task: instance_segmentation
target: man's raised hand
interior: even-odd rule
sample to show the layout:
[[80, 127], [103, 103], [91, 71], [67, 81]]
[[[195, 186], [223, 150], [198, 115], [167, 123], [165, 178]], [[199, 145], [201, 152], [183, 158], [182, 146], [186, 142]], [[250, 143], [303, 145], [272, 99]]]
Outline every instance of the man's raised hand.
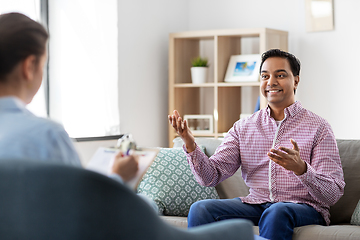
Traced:
[[172, 115], [168, 115], [168, 118], [169, 122], [183, 141], [184, 141], [187, 152], [191, 152], [195, 150], [196, 146], [195, 144], [195, 140], [190, 130], [187, 125], [187, 121], [185, 120], [183, 121], [178, 111], [176, 110], [174, 110]]

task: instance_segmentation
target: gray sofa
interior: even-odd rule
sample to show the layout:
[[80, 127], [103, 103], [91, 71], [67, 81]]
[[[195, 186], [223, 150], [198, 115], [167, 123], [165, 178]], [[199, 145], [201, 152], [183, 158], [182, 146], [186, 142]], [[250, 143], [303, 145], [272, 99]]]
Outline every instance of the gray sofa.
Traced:
[[[324, 226], [312, 225], [295, 228], [292, 240], [360, 240], [360, 226], [350, 225], [350, 220], [354, 210], [360, 198], [360, 140], [337, 140], [339, 150], [344, 172], [344, 176], [346, 184], [344, 196], [334, 205], [330, 208], [331, 218], [331, 226]], [[245, 184], [241, 176], [241, 172], [239, 170], [236, 174], [219, 184], [216, 188], [220, 198], [232, 198], [242, 196], [246, 196], [248, 193], [248, 188]], [[213, 154], [218, 145], [221, 143], [221, 139], [205, 138], [197, 138], [196, 141], [198, 145], [202, 145], [206, 147], [205, 153], [209, 156]], [[169, 223], [178, 227], [187, 228], [187, 217], [167, 216], [163, 216], [162, 218]], [[181, 147], [183, 143], [178, 137], [174, 141], [174, 147]], [[258, 227], [254, 226], [254, 232], [258, 234]]]

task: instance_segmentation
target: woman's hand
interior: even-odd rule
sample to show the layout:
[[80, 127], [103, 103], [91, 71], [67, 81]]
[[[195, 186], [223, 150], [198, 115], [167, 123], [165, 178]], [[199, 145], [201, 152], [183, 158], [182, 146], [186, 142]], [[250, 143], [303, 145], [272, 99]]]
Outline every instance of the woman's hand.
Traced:
[[168, 115], [168, 118], [169, 122], [173, 127], [182, 140], [184, 141], [185, 145], [186, 148], [189, 153], [195, 150], [196, 146], [194, 137], [191, 132], [187, 125], [187, 121], [185, 120], [183, 121], [179, 114], [177, 110], [173, 110], [173, 115]]
[[138, 156], [134, 154], [125, 156], [122, 152], [120, 152], [115, 156], [111, 171], [116, 174], [120, 175], [124, 182], [126, 182], [132, 179], [136, 174], [138, 170]]

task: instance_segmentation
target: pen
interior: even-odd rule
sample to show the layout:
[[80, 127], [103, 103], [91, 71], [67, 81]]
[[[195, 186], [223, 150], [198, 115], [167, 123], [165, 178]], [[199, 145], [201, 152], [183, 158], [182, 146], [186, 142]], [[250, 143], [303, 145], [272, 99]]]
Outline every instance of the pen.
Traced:
[[123, 151], [124, 155], [129, 155], [131, 150], [135, 150], [136, 148], [136, 144], [134, 140], [133, 139], [131, 134], [126, 134], [119, 138], [119, 139], [117, 143], [117, 148], [119, 148], [122, 153]]

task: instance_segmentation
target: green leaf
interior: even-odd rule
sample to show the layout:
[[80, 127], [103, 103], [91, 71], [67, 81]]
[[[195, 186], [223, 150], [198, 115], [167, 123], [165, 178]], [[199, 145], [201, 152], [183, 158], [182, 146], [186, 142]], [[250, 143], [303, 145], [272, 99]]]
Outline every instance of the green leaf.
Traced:
[[191, 63], [193, 67], [208, 67], [208, 59], [206, 58], [201, 58], [200, 56], [198, 57], [197, 57], [191, 60]]

